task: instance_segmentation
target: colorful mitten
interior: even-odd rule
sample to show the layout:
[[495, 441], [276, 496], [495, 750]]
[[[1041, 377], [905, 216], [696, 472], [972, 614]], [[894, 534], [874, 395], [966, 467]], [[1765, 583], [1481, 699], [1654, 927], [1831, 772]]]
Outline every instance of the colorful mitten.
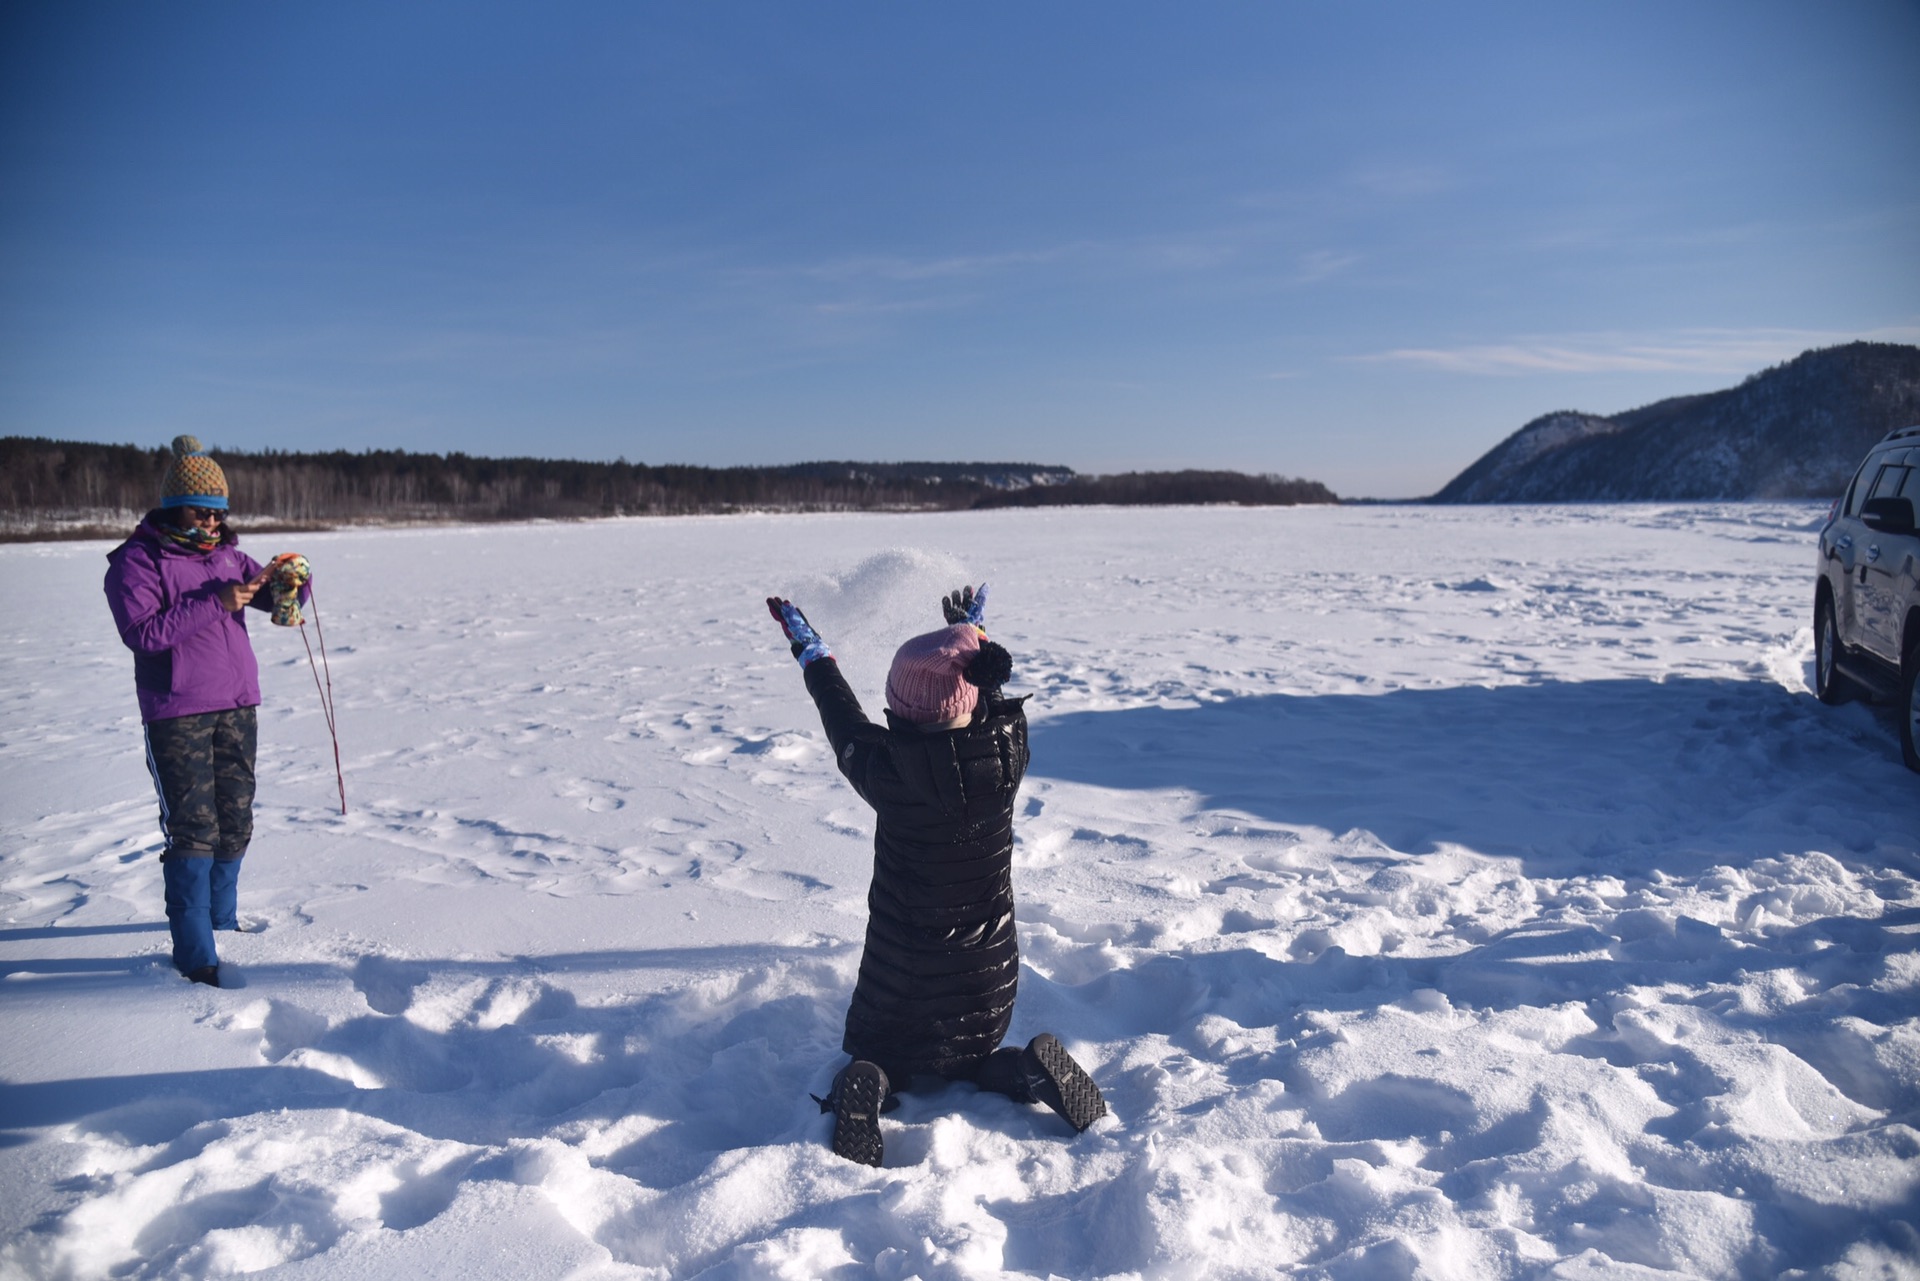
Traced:
[[304, 622], [299, 600], [301, 589], [311, 580], [311, 568], [304, 556], [290, 553], [276, 556], [270, 564], [269, 588], [272, 601], [271, 622], [283, 626], [300, 626]]

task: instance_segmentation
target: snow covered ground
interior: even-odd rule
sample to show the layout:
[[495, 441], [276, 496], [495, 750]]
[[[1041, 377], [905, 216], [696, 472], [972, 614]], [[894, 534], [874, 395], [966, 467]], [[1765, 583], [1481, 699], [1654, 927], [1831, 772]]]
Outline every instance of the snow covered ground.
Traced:
[[[1806, 689], [1816, 507], [1782, 504], [1584, 508], [1224, 509], [681, 519], [258, 538], [249, 549], [310, 556], [332, 660], [351, 813], [338, 814], [330, 749], [299, 634], [253, 623], [265, 686], [257, 837], [242, 886], [247, 934], [222, 939], [244, 989], [187, 985], [166, 964], [156, 829], [129, 672], [100, 592], [104, 543], [0, 547], [0, 1275], [368, 1277], [1371, 1277], [1916, 1276], [1920, 1249], [1920, 781], [1902, 769], [1886, 713], [1819, 706]], [[874, 712], [892, 644], [936, 624], [939, 591], [983, 577], [1036, 727], [1015, 855], [1025, 964], [1013, 1038], [1055, 1031], [1105, 1088], [1112, 1115], [1076, 1139], [1055, 1117], [961, 1085], [906, 1097], [878, 1171], [835, 1160], [811, 1099], [831, 1077], [862, 935], [871, 819], [840, 779], [762, 596], [792, 594], [829, 639]]]

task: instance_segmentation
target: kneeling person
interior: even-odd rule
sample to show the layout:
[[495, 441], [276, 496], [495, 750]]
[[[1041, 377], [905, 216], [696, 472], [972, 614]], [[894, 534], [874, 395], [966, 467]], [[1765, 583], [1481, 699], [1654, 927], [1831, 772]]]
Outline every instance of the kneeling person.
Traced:
[[792, 645], [842, 773], [876, 813], [875, 858], [864, 951], [842, 1045], [853, 1061], [839, 1072], [822, 1107], [835, 1113], [833, 1150], [855, 1161], [878, 1166], [884, 1150], [877, 1117], [917, 1075], [968, 1081], [1023, 1102], [1045, 1103], [1080, 1132], [1107, 1111], [1098, 1088], [1053, 1036], [1041, 1033], [1023, 1049], [999, 1046], [1010, 1022], [1017, 984], [1018, 956], [1011, 877], [1013, 807], [1030, 756], [1023, 700], [1001, 695], [1012, 666], [1008, 651], [985, 638], [985, 584], [942, 601], [950, 626], [906, 641], [895, 655], [887, 685], [887, 725], [868, 720], [826, 646], [792, 602], [770, 597], [766, 603]]

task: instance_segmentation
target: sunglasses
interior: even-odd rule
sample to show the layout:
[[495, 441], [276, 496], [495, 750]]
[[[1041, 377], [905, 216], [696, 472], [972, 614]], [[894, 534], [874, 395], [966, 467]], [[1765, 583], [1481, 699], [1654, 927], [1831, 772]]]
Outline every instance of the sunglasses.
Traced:
[[220, 524], [225, 521], [227, 515], [226, 510], [194, 506], [186, 506], [182, 510], [188, 519], [197, 523], [210, 520]]

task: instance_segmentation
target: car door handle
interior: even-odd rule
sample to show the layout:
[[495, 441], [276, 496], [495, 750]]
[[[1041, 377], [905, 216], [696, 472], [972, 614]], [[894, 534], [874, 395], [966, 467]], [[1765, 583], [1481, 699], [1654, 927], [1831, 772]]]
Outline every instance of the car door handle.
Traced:
[[1866, 559], [1871, 562], [1879, 560], [1880, 550], [1878, 545], [1869, 545], [1866, 552]]

